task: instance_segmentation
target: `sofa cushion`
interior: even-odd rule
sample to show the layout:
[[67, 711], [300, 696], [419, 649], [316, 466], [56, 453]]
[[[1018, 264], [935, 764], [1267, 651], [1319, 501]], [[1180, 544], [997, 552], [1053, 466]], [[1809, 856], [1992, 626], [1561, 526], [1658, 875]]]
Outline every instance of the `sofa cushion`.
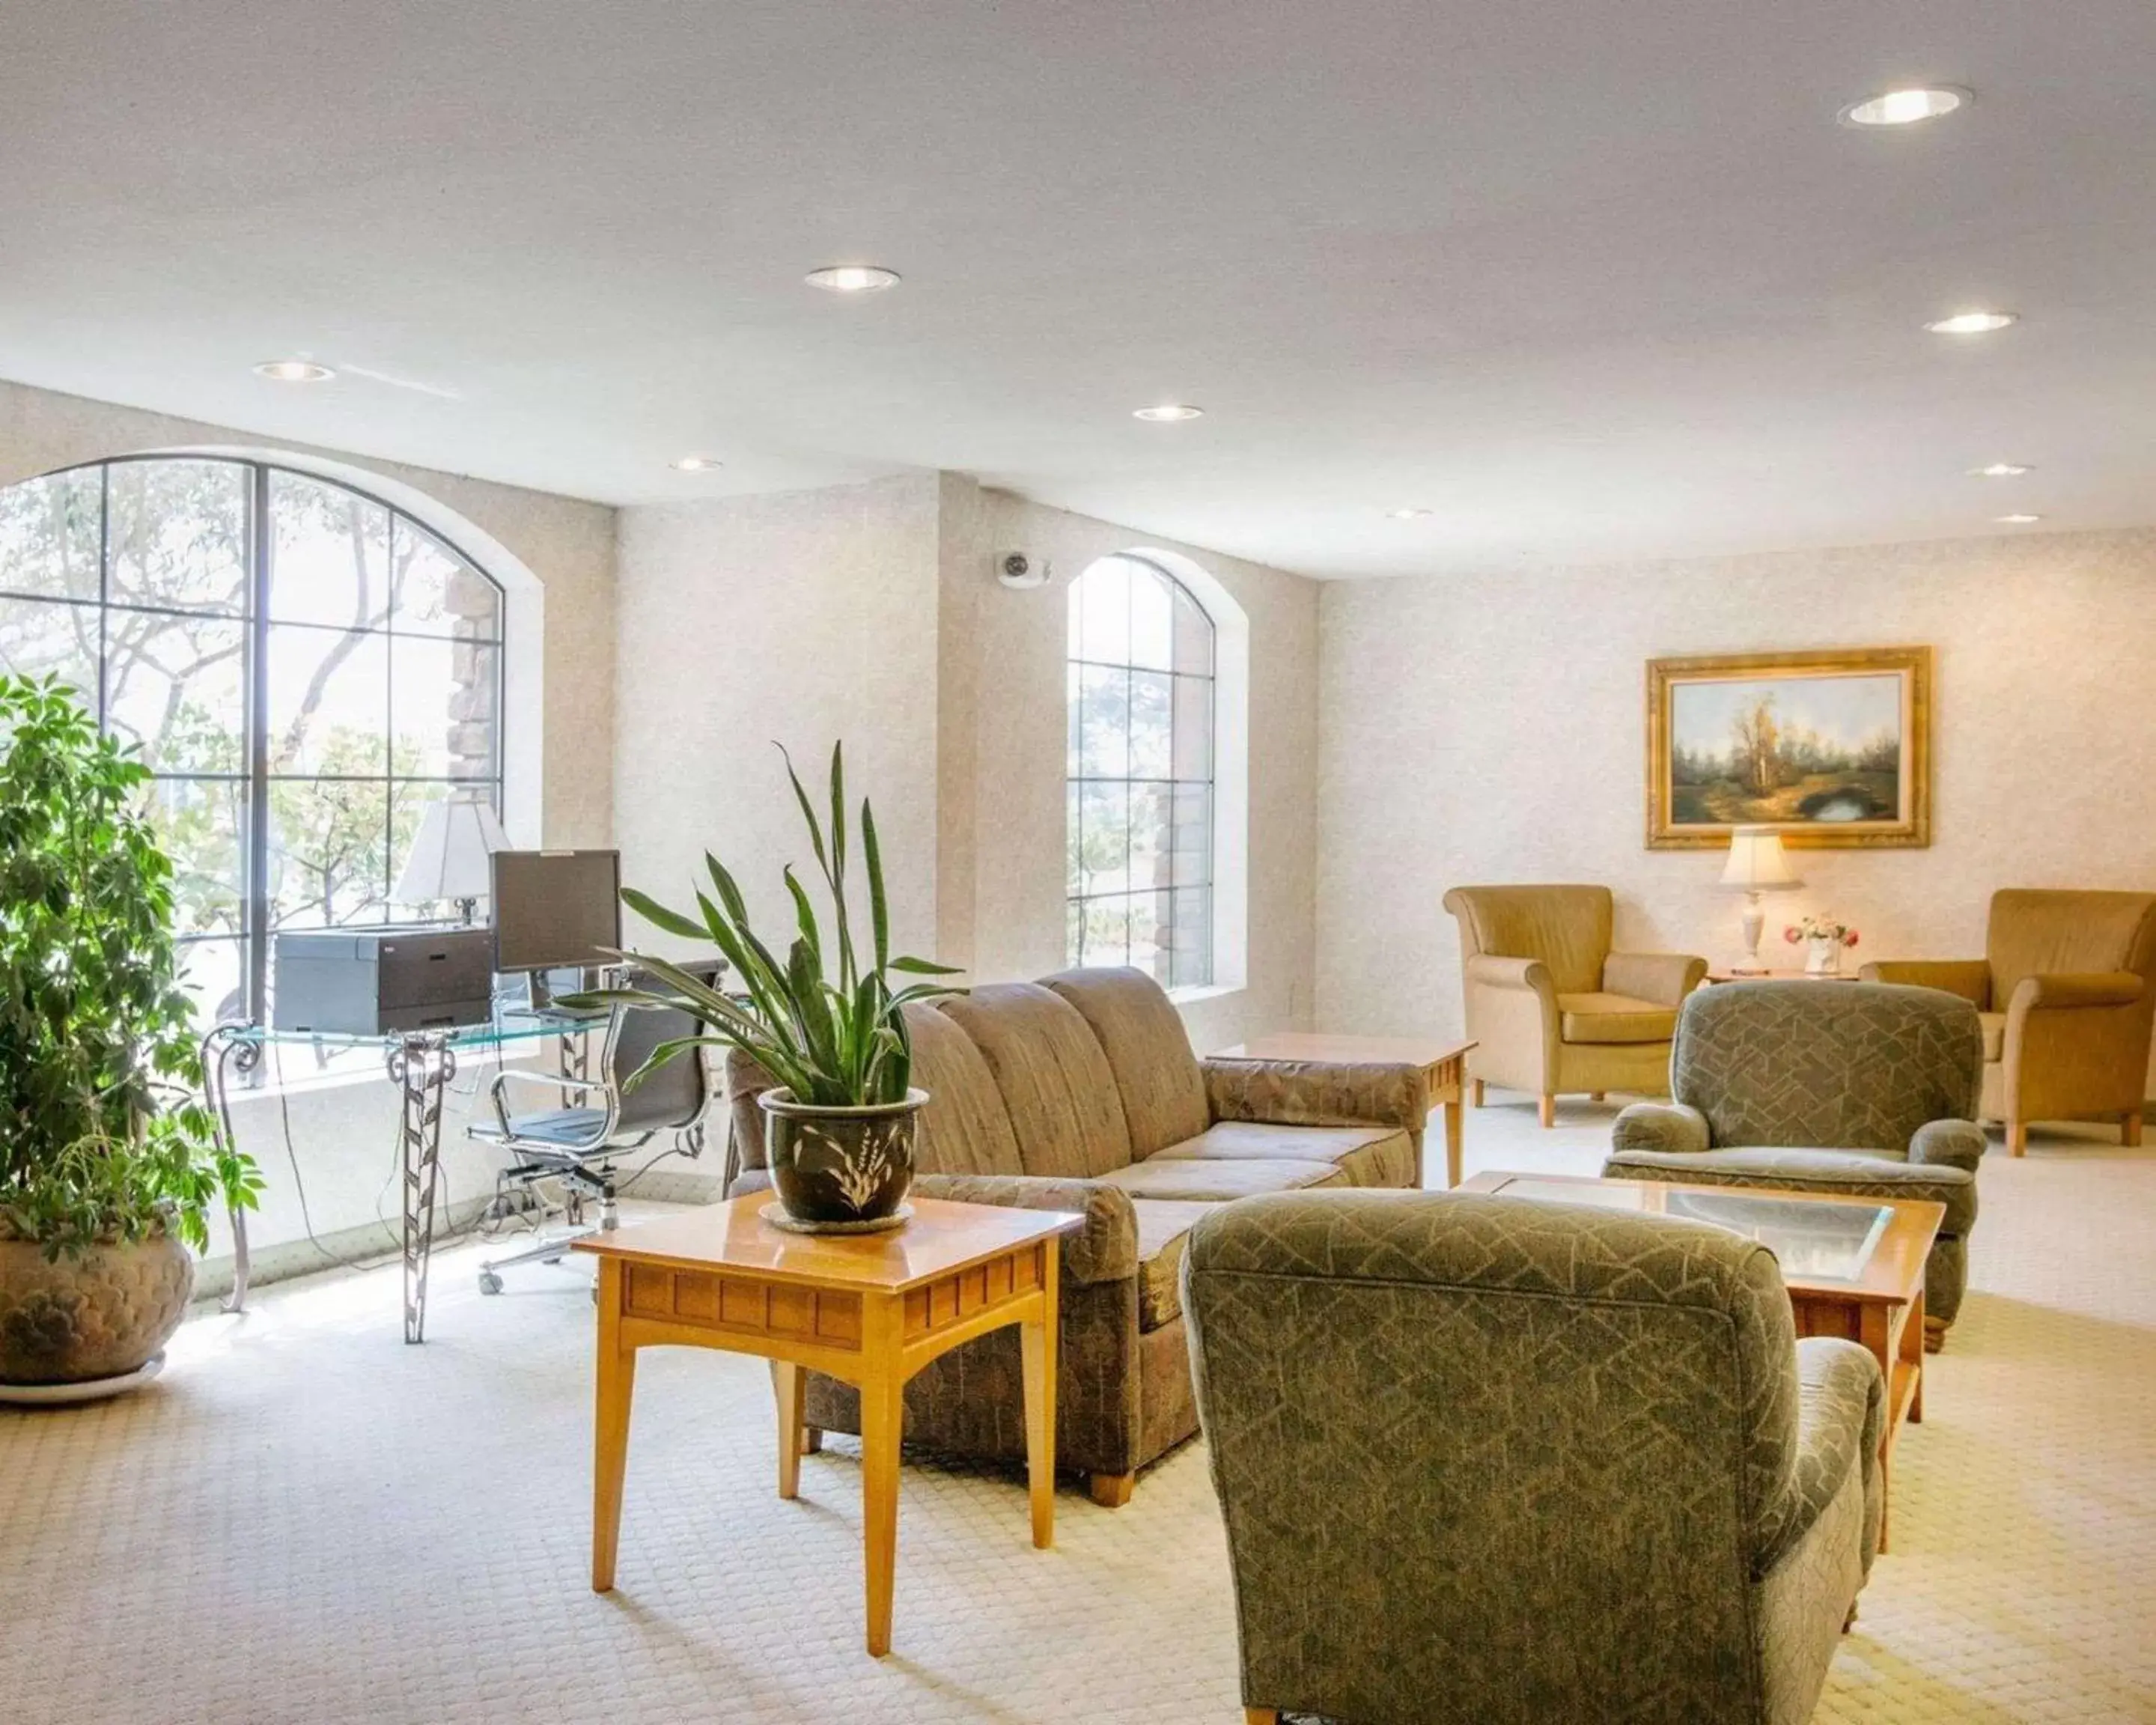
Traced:
[[1979, 1013], [1979, 1020], [1982, 1036], [1983, 1058], [1987, 1064], [2003, 1061], [2007, 1018], [2006, 1013]]
[[1151, 976], [1132, 967], [1076, 969], [1043, 978], [1043, 984], [1066, 1000], [1084, 1017], [1108, 1059], [1120, 1093], [1134, 1159], [1142, 1159], [1165, 1146], [1203, 1132], [1210, 1119], [1204, 1080], [1182, 1019], [1160, 984]]
[[1158, 1152], [1152, 1160], [1281, 1160], [1328, 1163], [1344, 1170], [1350, 1185], [1409, 1187], [1414, 1183], [1414, 1152], [1408, 1134], [1399, 1129], [1378, 1126], [1331, 1127], [1224, 1121]]
[[1323, 1162], [1279, 1159], [1181, 1159], [1157, 1157], [1097, 1176], [1102, 1183], [1112, 1185], [1137, 1199], [1224, 1201], [1253, 1194], [1319, 1186], [1346, 1186], [1350, 1183], [1345, 1170]]
[[1575, 1044], [1635, 1044], [1668, 1041], [1675, 1035], [1677, 1009], [1628, 996], [1601, 991], [1558, 994], [1562, 1040]]
[[1131, 1204], [1137, 1218], [1139, 1262], [1139, 1317], [1141, 1330], [1151, 1331], [1173, 1321], [1180, 1315], [1180, 1270], [1191, 1227], [1216, 1204], [1200, 1201], [1134, 1199]]
[[958, 1174], [1018, 1174], [1025, 1172], [1008, 1111], [986, 1060], [956, 1022], [929, 1004], [916, 1004], [903, 1009], [913, 1052], [912, 1084], [929, 1092], [930, 1101], [921, 1114], [916, 1165], [921, 1173]]
[[1025, 1173], [1058, 1178], [1096, 1176], [1128, 1165], [1132, 1159], [1122, 1106], [1107, 1058], [1086, 1022], [1067, 1000], [1034, 983], [982, 985], [942, 1003], [939, 1009], [960, 1027], [983, 1056], [1006, 1108]]

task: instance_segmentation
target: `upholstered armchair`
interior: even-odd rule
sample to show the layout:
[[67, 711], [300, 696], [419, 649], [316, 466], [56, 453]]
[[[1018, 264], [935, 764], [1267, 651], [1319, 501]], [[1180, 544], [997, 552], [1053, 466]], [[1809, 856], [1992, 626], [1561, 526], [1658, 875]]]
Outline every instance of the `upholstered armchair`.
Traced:
[[1926, 1266], [1925, 1346], [1936, 1352], [1961, 1305], [1967, 1280], [1967, 1242], [1977, 1215], [1976, 1172], [1987, 1142], [1974, 1119], [1982, 1042], [1975, 1010], [1967, 1001], [1927, 988], [1787, 981], [1746, 983], [1701, 990], [1681, 1011], [1672, 1057], [1673, 1103], [1633, 1105], [1618, 1115], [1604, 1177], [1771, 1188], [1939, 1202], [1947, 1209]]
[[1990, 905], [1985, 958], [1961, 961], [1881, 960], [1862, 967], [1864, 979], [1931, 987], [1961, 995], [1978, 1009], [1983, 1029], [1984, 1065], [1980, 1117], [2003, 1122], [2010, 1153], [2024, 1155], [2030, 1122], [2051, 1120], [2117, 1119], [2128, 1146], [2140, 1144], [2156, 996], [2156, 893], [2009, 889], [1995, 892]]
[[1809, 1719], [1877, 1547], [1884, 1399], [1878, 1364], [1854, 1342], [1794, 1338], [1791, 1307], [1774, 1256], [1757, 1243], [1705, 1224], [1497, 1197], [1344, 1191], [1255, 1197], [1221, 1208], [1196, 1225], [1183, 1272], [1198, 1401], [1229, 1537], [1247, 1721], [1309, 1713], [1369, 1725], [1541, 1725], [1561, 1720], [1801, 1722]]
[[1677, 1008], [1705, 977], [1706, 960], [1691, 955], [1611, 952], [1614, 901], [1609, 888], [1593, 886], [1455, 886], [1442, 900], [1460, 926], [1467, 1034], [1480, 1044], [1469, 1057], [1474, 1104], [1481, 1106], [1486, 1082], [1537, 1095], [1542, 1126], [1553, 1127], [1557, 1095], [1584, 1091], [1598, 1101], [1609, 1091], [1654, 1096], [1667, 1094], [1667, 1064]]

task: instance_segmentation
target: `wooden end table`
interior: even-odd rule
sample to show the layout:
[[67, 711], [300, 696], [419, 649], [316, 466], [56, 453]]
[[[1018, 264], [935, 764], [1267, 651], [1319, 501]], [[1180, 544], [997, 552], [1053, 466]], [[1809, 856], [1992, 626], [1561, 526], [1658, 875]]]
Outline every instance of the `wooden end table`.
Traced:
[[[1479, 1045], [1474, 1040], [1446, 1043], [1435, 1039], [1340, 1035], [1286, 1032], [1268, 1034], [1217, 1052], [1222, 1059], [1320, 1062], [1346, 1065], [1375, 1064], [1419, 1065], [1425, 1070], [1432, 1106], [1443, 1106], [1449, 1188], [1459, 1186], [1462, 1175], [1462, 1113], [1466, 1055]], [[1415, 1173], [1418, 1189], [1424, 1183], [1420, 1150]]]
[[758, 1215], [773, 1195], [761, 1192], [677, 1216], [577, 1239], [572, 1246], [599, 1258], [592, 1587], [603, 1594], [613, 1587], [637, 1350], [654, 1345], [687, 1345], [758, 1355], [770, 1361], [778, 1417], [778, 1496], [796, 1498], [805, 1432], [805, 1370], [819, 1371], [856, 1386], [860, 1395], [867, 1651], [878, 1657], [890, 1651], [904, 1384], [917, 1370], [950, 1349], [1006, 1323], [1020, 1325], [1033, 1544], [1047, 1549], [1053, 1538], [1059, 1236], [1083, 1225], [1081, 1215], [916, 1198], [903, 1229], [869, 1235], [802, 1235], [773, 1227]]
[[[1879, 1361], [1887, 1389], [1887, 1415], [1881, 1447], [1882, 1504], [1887, 1502], [1892, 1450], [1902, 1422], [1920, 1423], [1922, 1417], [1924, 1281], [1928, 1255], [1946, 1211], [1938, 1202], [1753, 1187], [1491, 1172], [1479, 1174], [1463, 1189], [1471, 1192], [1569, 1202], [1711, 1221], [1768, 1245], [1780, 1263], [1799, 1337], [1827, 1336], [1857, 1341]], [[1785, 1208], [1789, 1205], [1843, 1205], [1890, 1212], [1858, 1266], [1847, 1276], [1820, 1273], [1831, 1265], [1832, 1249], [1815, 1246], [1815, 1235]], [[1881, 1549], [1886, 1548], [1887, 1524], [1882, 1512]], [[1820, 1262], [1807, 1264], [1816, 1249]]]

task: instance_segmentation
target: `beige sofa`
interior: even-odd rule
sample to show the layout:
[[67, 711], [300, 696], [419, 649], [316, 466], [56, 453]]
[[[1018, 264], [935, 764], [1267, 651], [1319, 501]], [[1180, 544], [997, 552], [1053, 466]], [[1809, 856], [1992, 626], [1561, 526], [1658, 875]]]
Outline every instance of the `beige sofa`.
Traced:
[[[1404, 1187], [1416, 1183], [1430, 1099], [1422, 1069], [1405, 1065], [1198, 1060], [1175, 1009], [1156, 982], [1135, 969], [1067, 972], [1038, 983], [991, 985], [908, 1013], [916, 1082], [932, 1094], [922, 1117], [916, 1191], [924, 1195], [1084, 1213], [1086, 1225], [1065, 1244], [1060, 1317], [1058, 1461], [1089, 1476], [1096, 1500], [1113, 1507], [1128, 1500], [1137, 1470], [1197, 1430], [1178, 1278], [1189, 1230], [1219, 1204], [1249, 1194], [1322, 1187]], [[1021, 1362], [1016, 1329], [1006, 1327], [939, 1358], [906, 1386], [906, 1439], [946, 1453], [1021, 1460], [1024, 1453]], [[737, 1193], [767, 1186], [762, 1117], [754, 1100], [772, 1081], [750, 1058], [732, 1050], [726, 1070], [740, 1168], [729, 1189]], [[807, 1415], [812, 1429], [859, 1431], [855, 1392], [831, 1379], [812, 1378]]]
[[2156, 1021], [2156, 895], [2120, 891], [2005, 889], [1992, 897], [1984, 958], [1958, 961], [1881, 960], [1863, 966], [1865, 980], [1932, 987], [1964, 997], [1978, 1009], [1983, 1030], [1984, 1063], [1980, 1117], [2004, 1122], [2010, 1153], [2022, 1156], [2030, 1122], [2106, 1118], [2118, 1121], [2126, 1145], [2139, 1145], [2142, 1137], [2153, 1021]]
[[1612, 952], [1614, 902], [1610, 890], [1595, 885], [1455, 886], [1442, 900], [1460, 926], [1467, 1034], [1480, 1044], [1469, 1057], [1475, 1106], [1482, 1106], [1486, 1082], [1535, 1094], [1543, 1126], [1553, 1127], [1557, 1095], [1586, 1092], [1599, 1101], [1608, 1091], [1652, 1096], [1667, 1094], [1669, 1057], [1679, 1006], [1705, 975], [1706, 960], [1692, 955]]

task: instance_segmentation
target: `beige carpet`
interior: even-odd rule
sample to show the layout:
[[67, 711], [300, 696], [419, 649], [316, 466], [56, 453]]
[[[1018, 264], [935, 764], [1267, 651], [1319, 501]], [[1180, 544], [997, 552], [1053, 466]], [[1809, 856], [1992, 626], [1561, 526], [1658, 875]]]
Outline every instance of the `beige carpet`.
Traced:
[[[895, 1655], [878, 1663], [860, 1652], [857, 1466], [844, 1447], [804, 1462], [803, 1502], [776, 1500], [767, 1379], [759, 1365], [715, 1354], [657, 1353], [641, 1367], [619, 1591], [604, 1599], [586, 1590], [588, 1303], [563, 1271], [512, 1271], [510, 1295], [480, 1300], [465, 1250], [440, 1259], [429, 1344], [401, 1346], [393, 1271], [319, 1278], [268, 1291], [246, 1318], [202, 1317], [182, 1332], [167, 1377], [137, 1398], [83, 1411], [0, 1414], [0, 1720], [303, 1725], [326, 1721], [1234, 1721], [1240, 1718], [1224, 1546], [1201, 1455], [1193, 1445], [1147, 1476], [1128, 1508], [1107, 1512], [1066, 1490], [1054, 1552], [1033, 1552], [1015, 1481], [911, 1466], [903, 1495]], [[2018, 1164], [1994, 1152], [1984, 1172], [1974, 1294], [1897, 1458], [1895, 1551], [1881, 1562], [1819, 1717], [1863, 1721], [2156, 1720], [2156, 1157], [2059, 1137]], [[1609, 1112], [1578, 1105], [1548, 1135], [1517, 1106], [1470, 1116], [1469, 1166], [1593, 1170]]]

